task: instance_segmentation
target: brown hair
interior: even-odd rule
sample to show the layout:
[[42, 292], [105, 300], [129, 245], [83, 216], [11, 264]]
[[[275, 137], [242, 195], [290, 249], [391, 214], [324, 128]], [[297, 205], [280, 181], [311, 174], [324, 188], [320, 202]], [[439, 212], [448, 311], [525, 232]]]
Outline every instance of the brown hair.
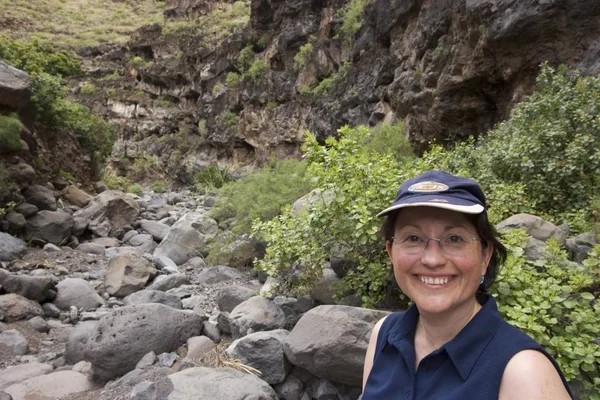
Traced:
[[[478, 293], [487, 293], [495, 281], [500, 267], [506, 259], [507, 255], [507, 249], [500, 241], [500, 235], [496, 230], [494, 225], [490, 223], [486, 211], [476, 215], [468, 214], [464, 214], [474, 226], [479, 237], [482, 247], [485, 248], [490, 244], [494, 247], [485, 276], [484, 282], [479, 288]], [[396, 222], [399, 214], [399, 209], [388, 213], [380, 231], [386, 243], [391, 241], [395, 233]]]

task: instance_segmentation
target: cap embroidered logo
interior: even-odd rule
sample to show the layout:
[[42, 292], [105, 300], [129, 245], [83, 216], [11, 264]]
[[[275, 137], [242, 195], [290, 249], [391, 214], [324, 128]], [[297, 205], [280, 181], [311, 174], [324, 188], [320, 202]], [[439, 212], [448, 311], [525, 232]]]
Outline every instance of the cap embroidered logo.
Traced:
[[431, 181], [425, 181], [423, 182], [419, 182], [412, 185], [408, 189], [408, 191], [413, 192], [439, 192], [448, 190], [448, 186], [442, 183]]

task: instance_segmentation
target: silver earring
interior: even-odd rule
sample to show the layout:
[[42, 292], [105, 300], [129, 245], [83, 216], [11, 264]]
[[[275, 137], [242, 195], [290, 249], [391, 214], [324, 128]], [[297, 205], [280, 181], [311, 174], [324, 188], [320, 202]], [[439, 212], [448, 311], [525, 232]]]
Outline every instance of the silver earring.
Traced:
[[482, 275], [480, 279], [480, 285], [484, 283], [485, 279], [485, 275]]

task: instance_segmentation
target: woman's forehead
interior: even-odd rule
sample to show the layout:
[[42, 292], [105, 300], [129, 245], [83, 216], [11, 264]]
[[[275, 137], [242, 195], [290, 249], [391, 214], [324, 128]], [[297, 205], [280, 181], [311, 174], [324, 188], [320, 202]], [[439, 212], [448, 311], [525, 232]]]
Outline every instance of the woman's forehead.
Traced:
[[418, 228], [429, 226], [441, 227], [447, 229], [458, 227], [473, 228], [474, 226], [466, 215], [458, 212], [439, 208], [429, 207], [409, 207], [401, 210], [398, 215], [396, 221], [396, 228], [400, 228], [404, 226], [414, 226]]

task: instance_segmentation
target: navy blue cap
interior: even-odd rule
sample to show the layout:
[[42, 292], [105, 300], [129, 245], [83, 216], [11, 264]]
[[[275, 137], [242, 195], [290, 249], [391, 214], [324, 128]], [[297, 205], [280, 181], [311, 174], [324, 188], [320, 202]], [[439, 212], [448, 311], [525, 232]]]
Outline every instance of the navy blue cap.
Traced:
[[477, 182], [473, 180], [452, 175], [446, 172], [433, 170], [435, 171], [428, 171], [417, 177], [409, 180], [402, 184], [397, 193], [396, 200], [387, 208], [376, 216], [383, 216], [392, 211], [402, 208], [420, 206], [433, 207], [446, 209], [468, 214], [481, 214], [485, 209], [485, 195]]

